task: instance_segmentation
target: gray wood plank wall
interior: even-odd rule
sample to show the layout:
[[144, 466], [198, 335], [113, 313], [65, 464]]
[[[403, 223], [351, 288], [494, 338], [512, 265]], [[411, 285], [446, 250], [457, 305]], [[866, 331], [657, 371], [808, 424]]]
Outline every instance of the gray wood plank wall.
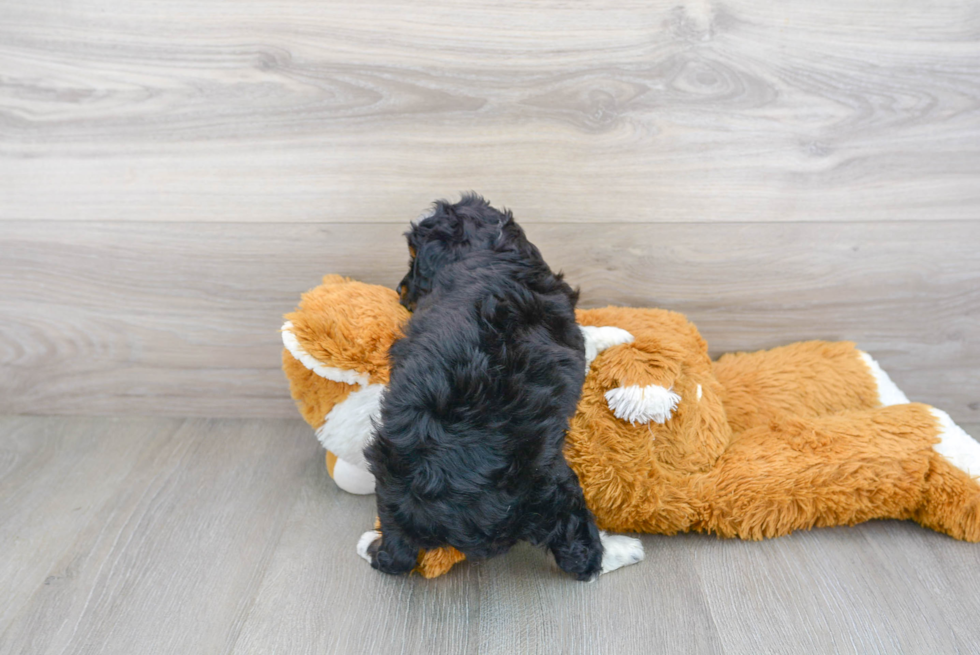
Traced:
[[698, 323], [715, 352], [766, 347], [806, 338], [853, 339], [875, 355], [912, 397], [942, 406], [960, 422], [980, 422], [980, 57], [980, 10], [976, 3], [855, 0], [764, 2], [498, 2], [304, 2], [300, 0], [151, 2], [23, 0], [0, 3], [0, 412], [294, 417], [278, 366], [278, 319], [323, 273], [334, 272], [394, 285], [406, 260], [399, 232], [430, 200], [473, 188], [513, 210], [551, 262], [583, 288], [583, 304], [657, 305], [686, 312]]

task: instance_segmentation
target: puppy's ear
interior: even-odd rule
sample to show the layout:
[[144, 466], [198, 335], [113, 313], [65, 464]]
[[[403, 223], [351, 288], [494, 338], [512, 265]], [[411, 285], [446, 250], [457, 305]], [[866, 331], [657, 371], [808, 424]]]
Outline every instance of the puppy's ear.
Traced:
[[424, 238], [426, 242], [438, 241], [449, 244], [457, 243], [463, 240], [465, 236], [465, 224], [464, 217], [457, 211], [455, 206], [443, 201], [438, 201], [435, 206], [435, 212], [425, 221], [424, 226], [430, 230]]
[[515, 222], [510, 211], [504, 213], [496, 243], [497, 249], [502, 250], [516, 251], [529, 261], [543, 261], [539, 250], [527, 239], [523, 228]]
[[416, 235], [415, 230], [412, 230], [405, 233], [406, 240], [410, 257], [412, 260], [417, 256], [418, 244], [419, 239]]

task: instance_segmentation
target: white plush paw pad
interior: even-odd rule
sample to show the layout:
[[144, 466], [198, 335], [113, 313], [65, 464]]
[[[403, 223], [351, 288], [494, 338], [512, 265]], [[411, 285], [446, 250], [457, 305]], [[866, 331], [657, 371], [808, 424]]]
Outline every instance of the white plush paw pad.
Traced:
[[634, 341], [633, 335], [627, 331], [613, 326], [579, 326], [585, 340], [586, 360], [586, 369], [587, 373], [593, 360], [603, 351], [613, 346], [630, 343]]
[[644, 552], [641, 540], [621, 535], [610, 535], [600, 531], [600, 538], [603, 546], [602, 573], [607, 573], [622, 567], [637, 563], [643, 560]]
[[888, 406], [902, 404], [906, 404], [910, 402], [906, 395], [902, 392], [875, 360], [867, 353], [859, 350], [858, 352], [863, 362], [867, 365], [875, 380], [878, 388], [879, 400], [882, 406]]
[[369, 471], [351, 464], [345, 460], [338, 458], [334, 466], [333, 474], [333, 478], [338, 487], [349, 493], [360, 495], [374, 494], [375, 490], [375, 478]]
[[980, 476], [980, 444], [954, 422], [946, 412], [934, 408], [930, 408], [931, 413], [936, 417], [940, 424], [939, 437], [941, 441], [933, 446], [934, 450], [945, 457], [950, 463], [972, 476]]
[[642, 387], [634, 385], [612, 389], [604, 394], [610, 408], [617, 418], [628, 421], [632, 424], [654, 422], [662, 424], [669, 420], [681, 400], [680, 396], [671, 390], [658, 385], [650, 385]]
[[372, 529], [371, 531], [366, 532], [359, 538], [356, 549], [359, 556], [370, 563], [372, 559], [368, 553], [368, 548], [372, 543], [381, 538], [381, 533]]

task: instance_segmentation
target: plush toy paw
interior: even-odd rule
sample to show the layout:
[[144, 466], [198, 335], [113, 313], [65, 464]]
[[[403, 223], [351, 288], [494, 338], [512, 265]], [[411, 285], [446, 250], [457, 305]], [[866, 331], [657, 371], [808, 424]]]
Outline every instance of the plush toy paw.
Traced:
[[606, 401], [616, 417], [634, 424], [654, 422], [662, 424], [669, 420], [681, 400], [680, 396], [671, 390], [658, 385], [650, 385], [642, 387], [636, 385], [632, 385], [613, 389], [605, 393]]
[[369, 548], [373, 543], [381, 538], [381, 533], [376, 530], [372, 530], [364, 533], [359, 539], [356, 547], [356, 551], [359, 556], [370, 563], [371, 561], [371, 556], [369, 552]]
[[603, 547], [602, 568], [600, 572], [604, 574], [623, 567], [640, 562], [644, 559], [644, 552], [641, 540], [621, 535], [610, 535], [604, 532], [600, 532], [600, 538]]
[[326, 456], [326, 464], [328, 472], [339, 488], [352, 494], [363, 495], [373, 494], [375, 490], [375, 480], [373, 475], [367, 470], [354, 465], [338, 457], [328, 450]]

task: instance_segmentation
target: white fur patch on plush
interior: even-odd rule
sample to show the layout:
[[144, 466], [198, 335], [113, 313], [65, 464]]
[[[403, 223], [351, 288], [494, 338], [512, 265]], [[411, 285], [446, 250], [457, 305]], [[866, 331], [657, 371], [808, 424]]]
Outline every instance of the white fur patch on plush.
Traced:
[[641, 540], [621, 535], [611, 535], [600, 531], [600, 539], [603, 547], [602, 568], [601, 572], [604, 574], [623, 567], [640, 562], [644, 559], [644, 552]]
[[372, 529], [371, 531], [365, 532], [359, 539], [356, 547], [356, 551], [359, 556], [370, 563], [371, 559], [368, 553], [368, 547], [375, 541], [381, 538], [381, 533]]
[[612, 389], [604, 394], [610, 408], [617, 418], [628, 421], [632, 424], [654, 422], [662, 424], [669, 420], [681, 400], [680, 396], [669, 389], [659, 385], [650, 385], [642, 387], [634, 385]]
[[980, 444], [961, 428], [953, 422], [950, 416], [944, 411], [934, 408], [929, 408], [940, 424], [940, 436], [941, 441], [933, 446], [934, 450], [942, 455], [952, 464], [972, 476], [980, 476]]
[[352, 464], [343, 459], [338, 458], [335, 463], [333, 473], [333, 479], [339, 488], [349, 493], [359, 495], [367, 495], [375, 493], [375, 479], [369, 470]]
[[635, 337], [627, 331], [613, 326], [579, 326], [585, 339], [586, 359], [586, 372], [597, 355], [610, 347], [633, 342]]
[[699, 383], [697, 386], [697, 400], [699, 401], [701, 400], [703, 395], [702, 387]]
[[364, 447], [369, 443], [373, 433], [372, 420], [379, 421], [381, 400], [386, 386], [379, 384], [370, 384], [349, 394], [346, 399], [334, 406], [326, 416], [324, 422], [316, 431], [316, 435], [321, 444], [338, 457], [357, 467], [367, 468], [363, 452]]
[[307, 369], [328, 380], [354, 385], [367, 386], [370, 378], [365, 374], [324, 365], [303, 349], [300, 343], [292, 332], [293, 325], [291, 321], [286, 321], [281, 328], [282, 339], [284, 346], [294, 358], [301, 362]]
[[861, 358], [868, 367], [874, 377], [878, 387], [879, 400], [882, 406], [888, 406], [902, 404], [906, 404], [910, 402], [906, 396], [895, 384], [877, 362], [867, 353], [862, 351], [858, 351]]

